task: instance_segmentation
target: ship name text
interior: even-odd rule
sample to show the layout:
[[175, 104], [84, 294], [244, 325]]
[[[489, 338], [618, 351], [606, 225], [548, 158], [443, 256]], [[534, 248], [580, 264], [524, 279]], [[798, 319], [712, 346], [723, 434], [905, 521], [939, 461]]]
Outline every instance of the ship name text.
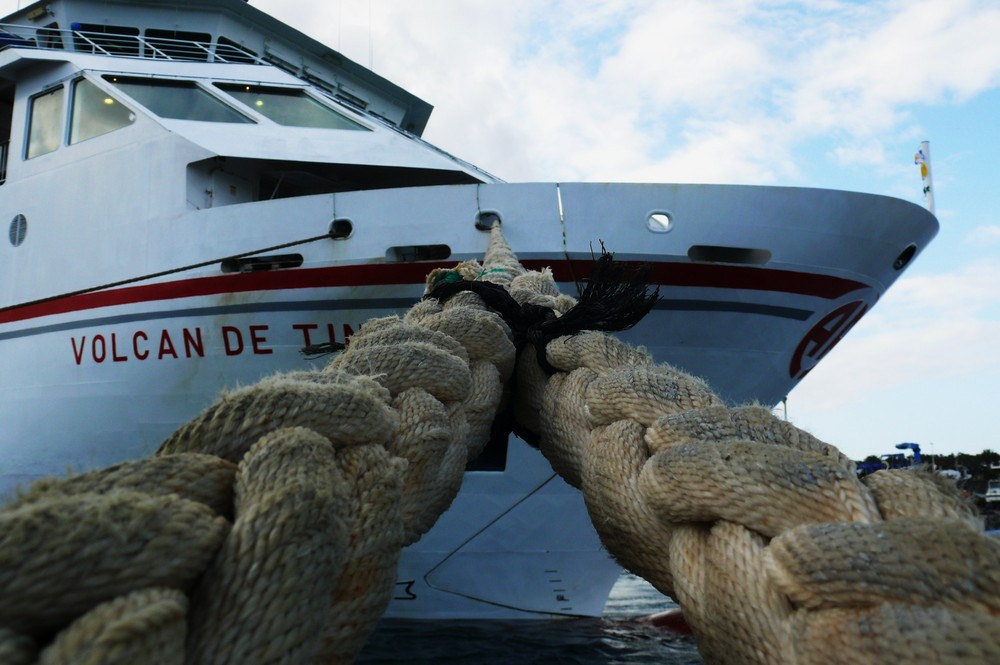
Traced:
[[346, 341], [360, 326], [346, 324], [302, 322], [274, 328], [270, 324], [222, 325], [215, 327], [191, 326], [176, 327], [144, 328], [132, 330], [110, 330], [70, 336], [69, 343], [75, 365], [151, 361], [164, 361], [199, 358], [209, 355], [239, 356], [252, 355], [272, 355], [276, 349], [297, 351], [304, 347], [325, 342], [335, 343]]

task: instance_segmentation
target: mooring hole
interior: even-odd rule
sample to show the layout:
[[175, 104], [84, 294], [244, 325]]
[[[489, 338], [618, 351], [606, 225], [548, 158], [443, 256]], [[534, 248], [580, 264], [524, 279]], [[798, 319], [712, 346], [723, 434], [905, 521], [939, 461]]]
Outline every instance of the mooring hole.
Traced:
[[353, 224], [350, 220], [344, 219], [337, 219], [330, 223], [329, 235], [333, 239], [340, 240], [349, 238], [353, 233]]
[[893, 268], [898, 271], [899, 271], [906, 267], [916, 254], [917, 249], [916, 245], [911, 243], [898, 256], [893, 263]]
[[479, 230], [488, 231], [493, 228], [494, 224], [498, 226], [502, 224], [501, 216], [497, 212], [491, 211], [482, 211], [477, 214], [475, 227]]
[[285, 254], [281, 255], [272, 255], [225, 259], [221, 263], [221, 269], [223, 273], [243, 273], [269, 271], [300, 267], [303, 263], [303, 256], [299, 254]]
[[688, 253], [689, 260], [702, 262], [729, 263], [753, 265], [765, 265], [770, 261], [772, 252], [762, 249], [705, 245], [694, 245], [689, 248]]

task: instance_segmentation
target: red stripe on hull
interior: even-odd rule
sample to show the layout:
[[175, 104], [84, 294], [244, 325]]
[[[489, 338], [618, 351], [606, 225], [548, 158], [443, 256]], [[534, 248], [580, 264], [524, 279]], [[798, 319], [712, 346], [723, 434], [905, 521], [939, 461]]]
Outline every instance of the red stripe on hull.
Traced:
[[[66, 297], [0, 311], [0, 324], [52, 315], [119, 305], [240, 292], [401, 284], [422, 284], [428, 272], [437, 267], [452, 267], [454, 262], [371, 264], [212, 276], [106, 290]], [[762, 268], [711, 264], [655, 263], [648, 280], [653, 284], [665, 286], [707, 287], [780, 292], [834, 299], [853, 291], [866, 288], [861, 282], [830, 276]], [[584, 260], [554, 260], [530, 259], [521, 262], [526, 268], [536, 270], [550, 266], [557, 281], [566, 282], [587, 279], [593, 262]]]
[[[698, 263], [651, 263], [652, 268], [649, 278], [650, 283], [663, 286], [706, 287], [779, 292], [835, 299], [854, 291], [868, 288], [865, 284], [857, 281], [831, 276], [759, 267]], [[521, 262], [528, 269], [538, 270], [547, 266], [551, 267], [556, 280], [562, 282], [569, 282], [589, 276], [592, 262], [583, 260], [548, 262], [544, 260], [526, 260]], [[641, 266], [644, 262], [620, 262], [626, 265]]]

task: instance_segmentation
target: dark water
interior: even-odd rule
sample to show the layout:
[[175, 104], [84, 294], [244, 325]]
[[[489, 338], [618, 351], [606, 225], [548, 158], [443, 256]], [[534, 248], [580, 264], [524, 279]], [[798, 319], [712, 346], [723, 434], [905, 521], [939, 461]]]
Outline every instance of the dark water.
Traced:
[[637, 618], [675, 608], [675, 604], [640, 579], [625, 574], [614, 588], [602, 618], [566, 619], [541, 621], [474, 622], [470, 621], [426, 622], [403, 620], [385, 620], [373, 634], [357, 662], [369, 665], [396, 663], [421, 664], [476, 664], [633, 665], [649, 663], [682, 664], [702, 664], [693, 638], [637, 621]]

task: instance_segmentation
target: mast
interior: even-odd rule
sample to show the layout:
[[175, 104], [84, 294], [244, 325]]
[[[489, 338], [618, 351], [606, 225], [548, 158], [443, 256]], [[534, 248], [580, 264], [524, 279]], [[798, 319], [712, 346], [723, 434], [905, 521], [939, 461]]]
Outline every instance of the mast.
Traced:
[[930, 162], [931, 161], [928, 141], [924, 141], [919, 144], [918, 150], [914, 157], [914, 163], [920, 167], [925, 205], [932, 214], [935, 214], [934, 197], [932, 186], [932, 178]]

